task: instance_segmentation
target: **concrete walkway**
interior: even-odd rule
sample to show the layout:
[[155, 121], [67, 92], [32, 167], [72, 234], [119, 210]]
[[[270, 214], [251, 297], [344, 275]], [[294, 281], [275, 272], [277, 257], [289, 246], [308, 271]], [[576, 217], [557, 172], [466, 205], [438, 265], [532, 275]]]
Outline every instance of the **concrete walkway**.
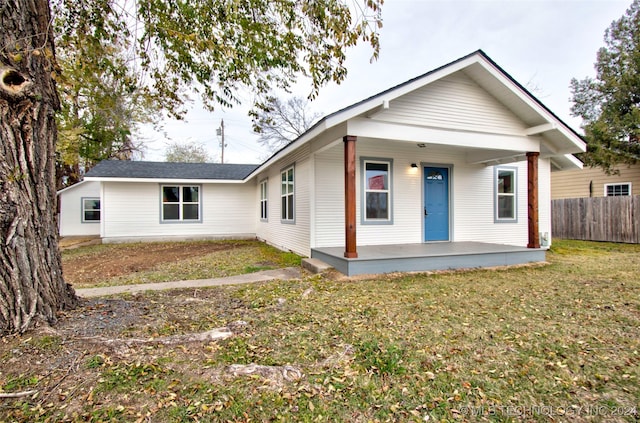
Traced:
[[300, 278], [300, 269], [295, 267], [263, 271], [221, 278], [210, 279], [190, 280], [142, 284], [104, 287], [94, 288], [80, 288], [75, 290], [77, 295], [85, 298], [105, 296], [126, 293], [132, 293], [156, 290], [209, 287], [214, 286], [243, 284], [268, 281], [273, 280], [288, 280]]

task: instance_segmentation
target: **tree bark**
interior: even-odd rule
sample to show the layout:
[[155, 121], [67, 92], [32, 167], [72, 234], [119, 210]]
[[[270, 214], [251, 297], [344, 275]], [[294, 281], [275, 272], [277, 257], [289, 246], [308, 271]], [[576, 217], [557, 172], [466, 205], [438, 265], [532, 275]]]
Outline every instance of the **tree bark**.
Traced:
[[64, 282], [58, 244], [55, 214], [55, 150], [56, 134], [55, 112], [60, 108], [53, 78], [56, 68], [49, 4], [47, 0], [2, 0], [0, 6], [0, 248], [0, 334], [24, 332], [41, 320], [51, 323], [55, 322], [57, 311], [74, 307], [78, 303], [74, 290]]

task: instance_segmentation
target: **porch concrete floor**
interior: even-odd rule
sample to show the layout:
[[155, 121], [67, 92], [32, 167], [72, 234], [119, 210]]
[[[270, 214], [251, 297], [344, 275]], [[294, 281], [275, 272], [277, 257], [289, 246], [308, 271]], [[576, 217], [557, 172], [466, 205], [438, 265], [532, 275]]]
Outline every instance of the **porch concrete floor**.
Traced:
[[532, 249], [509, 245], [475, 242], [440, 242], [438, 243], [403, 244], [363, 246], [358, 247], [358, 257], [350, 259], [344, 258], [344, 247], [328, 247], [312, 249], [311, 257], [319, 259], [329, 264], [339, 271], [349, 276], [361, 274], [377, 274], [394, 272], [439, 270], [501, 266], [544, 261], [546, 249]]

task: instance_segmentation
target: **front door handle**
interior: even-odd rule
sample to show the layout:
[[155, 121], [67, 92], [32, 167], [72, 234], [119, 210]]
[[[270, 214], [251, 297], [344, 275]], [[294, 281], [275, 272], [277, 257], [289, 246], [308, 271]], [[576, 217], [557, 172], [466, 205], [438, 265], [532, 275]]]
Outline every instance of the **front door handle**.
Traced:
[[428, 216], [428, 213], [426, 207], [424, 207], [424, 215], [427, 216]]

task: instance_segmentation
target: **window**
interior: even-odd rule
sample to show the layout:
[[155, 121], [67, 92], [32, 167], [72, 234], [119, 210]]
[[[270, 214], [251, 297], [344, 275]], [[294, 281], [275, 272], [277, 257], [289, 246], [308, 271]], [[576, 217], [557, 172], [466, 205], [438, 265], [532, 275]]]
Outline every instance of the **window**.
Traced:
[[363, 190], [364, 196], [363, 223], [391, 223], [391, 176], [392, 160], [362, 159], [362, 165], [364, 186]]
[[100, 198], [82, 198], [82, 222], [92, 223], [96, 223], [100, 222], [101, 216]]
[[620, 184], [605, 184], [605, 196], [630, 196], [632, 191], [631, 188], [631, 183], [622, 183]]
[[292, 166], [281, 172], [281, 217], [282, 221], [294, 222], [294, 203], [295, 205], [294, 196], [294, 167]]
[[496, 178], [495, 183], [495, 189], [496, 195], [495, 202], [496, 206], [495, 211], [495, 221], [507, 221], [512, 222], [517, 220], [517, 179], [516, 181], [517, 173], [517, 168], [495, 168], [495, 174]]
[[267, 195], [268, 197], [267, 189], [267, 182], [269, 181], [265, 180], [260, 183], [260, 220], [266, 221], [268, 217], [268, 212], [267, 210], [268, 202]]
[[430, 172], [426, 177], [426, 179], [431, 180], [443, 180], [444, 178], [443, 174], [438, 170], [434, 170], [436, 169], [430, 171]]
[[200, 205], [199, 186], [162, 186], [162, 221], [200, 221]]

